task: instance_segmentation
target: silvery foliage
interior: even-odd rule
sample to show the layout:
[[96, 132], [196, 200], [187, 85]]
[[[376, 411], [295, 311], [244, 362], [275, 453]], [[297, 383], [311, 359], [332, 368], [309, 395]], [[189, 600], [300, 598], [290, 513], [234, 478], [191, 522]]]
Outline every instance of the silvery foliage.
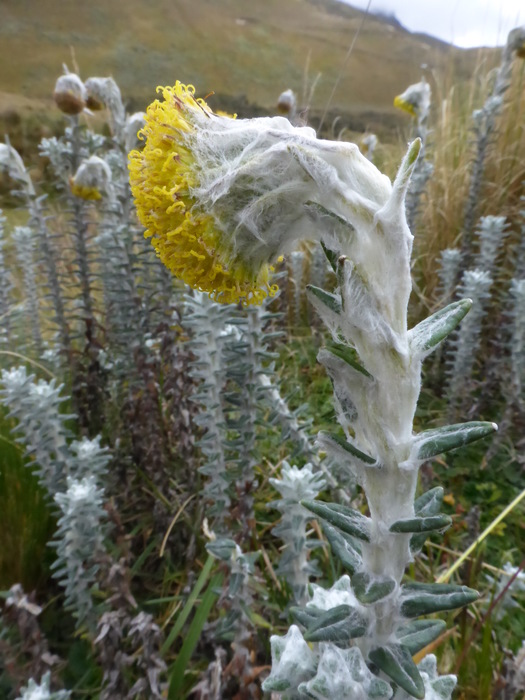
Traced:
[[492, 278], [489, 273], [479, 269], [464, 271], [457, 294], [462, 298], [472, 299], [473, 303], [472, 309], [451, 341], [448, 359], [447, 375], [448, 385], [447, 392], [450, 408], [453, 413], [456, 409], [458, 401], [464, 396], [466, 388], [470, 383], [482, 337], [481, 332], [483, 322], [491, 296]]
[[16, 226], [12, 233], [12, 239], [15, 246], [17, 256], [20, 268], [21, 267], [24, 286], [24, 293], [26, 298], [28, 317], [28, 321], [31, 331], [33, 345], [39, 357], [43, 352], [43, 344], [40, 326], [40, 298], [36, 275], [36, 262], [35, 258], [36, 248], [36, 237], [34, 232], [29, 226]]
[[48, 229], [48, 223], [44, 207], [46, 196], [37, 197], [32, 181], [26, 170], [22, 159], [14, 149], [9, 149], [11, 167], [8, 171], [11, 177], [21, 184], [21, 188], [15, 192], [25, 201], [30, 217], [29, 223], [36, 233], [38, 241], [38, 251], [41, 255], [44, 264], [50, 298], [53, 305], [54, 316], [53, 321], [57, 324], [59, 332], [58, 341], [59, 348], [68, 356], [70, 349], [70, 341], [68, 325], [66, 319], [65, 306], [56, 263], [57, 256], [53, 242], [54, 237]]
[[450, 302], [454, 296], [461, 266], [461, 253], [459, 249], [452, 248], [443, 250], [440, 256], [440, 266], [438, 273], [440, 284], [440, 301], [443, 303]]
[[99, 260], [99, 270], [104, 298], [104, 325], [109, 338], [114, 373], [121, 376], [129, 372], [134, 360], [134, 352], [139, 348], [145, 349], [145, 337], [148, 327], [148, 319], [137, 283], [138, 264], [133, 246], [130, 227], [119, 217], [105, 211], [101, 217], [98, 236], [94, 240]]
[[514, 275], [517, 279], [525, 279], [525, 195], [520, 197], [522, 208], [520, 211], [521, 221], [521, 233], [516, 251], [516, 263]]
[[525, 640], [524, 640], [520, 649], [512, 661], [509, 671], [510, 671], [510, 684], [513, 691], [517, 693], [525, 691]]
[[247, 534], [254, 519], [253, 506], [253, 498], [257, 485], [254, 469], [261, 459], [256, 439], [264, 423], [264, 412], [268, 404], [267, 397], [268, 391], [258, 378], [263, 374], [273, 380], [275, 354], [270, 351], [269, 345], [274, 335], [270, 324], [274, 316], [265, 306], [248, 309], [232, 318], [233, 332], [228, 334], [224, 347], [224, 353], [227, 384], [224, 397], [228, 428], [235, 436], [230, 442], [231, 485], [235, 484], [235, 489], [238, 498], [237, 517], [240, 521], [243, 531]]
[[[432, 653], [423, 658], [418, 665], [418, 669], [423, 679], [425, 690], [424, 700], [451, 700], [453, 692], [456, 686], [457, 680], [456, 676], [452, 675], [440, 676], [437, 669], [437, 662], [436, 658]], [[412, 696], [403, 691], [397, 691], [393, 700], [412, 700]]]
[[204, 410], [193, 420], [205, 431], [199, 444], [206, 461], [200, 470], [208, 479], [204, 487], [203, 495], [211, 504], [211, 514], [215, 519], [214, 527], [220, 530], [231, 502], [228, 469], [229, 448], [227, 442], [226, 419], [223, 402], [223, 394], [227, 379], [225, 361], [225, 344], [230, 336], [239, 335], [236, 327], [232, 325], [232, 317], [236, 312], [232, 307], [216, 304], [199, 291], [186, 296], [183, 325], [190, 333], [189, 346], [195, 358], [190, 367], [191, 376], [199, 383], [197, 391], [192, 398]]
[[97, 558], [104, 552], [104, 529], [103, 524], [107, 514], [103, 508], [104, 496], [103, 488], [99, 485], [97, 475], [91, 474], [80, 479], [68, 477], [66, 492], [55, 493], [55, 501], [61, 512], [54, 540], [50, 545], [56, 549], [57, 558], [53, 565], [54, 575], [65, 589], [65, 606], [73, 611], [78, 626], [85, 624], [94, 629], [96, 623], [92, 594], [92, 590], [96, 583], [96, 576], [98, 568]]
[[[393, 694], [390, 685], [371, 673], [359, 648], [340, 648], [334, 644], [324, 643], [318, 645], [317, 653], [311, 649], [304, 639], [302, 633], [296, 625], [292, 625], [284, 637], [272, 637], [272, 689], [283, 694], [279, 697], [292, 699], [313, 698], [325, 700], [337, 698], [341, 700], [389, 700]], [[297, 688], [291, 693], [288, 688]]]
[[2, 371], [3, 388], [0, 392], [0, 400], [9, 410], [9, 416], [18, 419], [17, 432], [22, 433], [18, 439], [25, 447], [27, 454], [35, 461], [35, 470], [40, 482], [55, 501], [61, 512], [56, 535], [51, 545], [57, 550], [57, 559], [53, 566], [56, 570], [55, 575], [65, 589], [66, 605], [74, 611], [79, 626], [87, 622], [93, 608], [91, 590], [96, 578], [96, 559], [104, 550], [103, 544], [105, 512], [103, 508], [103, 482], [110, 457], [106, 449], [100, 446], [100, 438], [70, 441], [71, 435], [65, 423], [73, 417], [60, 413], [61, 405], [66, 399], [61, 395], [62, 385], [57, 387], [54, 379], [48, 382], [27, 374], [25, 366]]
[[[255, 437], [262, 425], [281, 426], [282, 440], [290, 440], [298, 446], [299, 451], [311, 458], [313, 447], [296, 413], [290, 410], [276, 383], [274, 362], [276, 357], [268, 348], [278, 335], [272, 328], [271, 323], [274, 316], [266, 307], [255, 307], [240, 311], [233, 307], [212, 302], [207, 295], [195, 291], [186, 296], [182, 324], [190, 336], [188, 344], [195, 358], [191, 365], [191, 375], [199, 384], [192, 398], [204, 410], [194, 419], [205, 431], [199, 443], [206, 460], [200, 470], [208, 479], [204, 487], [204, 496], [210, 503], [214, 530], [221, 532], [231, 504], [233, 490], [243, 495], [247, 484], [255, 485], [254, 468], [257, 462]], [[247, 518], [251, 511], [251, 496], [246, 492], [242, 506], [246, 511], [241, 517]]]
[[94, 77], [85, 81], [88, 98], [107, 110], [112, 137], [111, 148], [104, 153], [104, 165], [111, 175], [110, 187], [102, 187], [103, 200], [99, 212], [99, 233], [93, 242], [96, 247], [99, 266], [97, 272], [101, 279], [104, 298], [104, 322], [113, 352], [111, 360], [114, 372], [122, 376], [129, 372], [137, 349], [147, 352], [146, 336], [159, 321], [167, 321], [162, 311], [170, 306], [171, 279], [167, 278], [165, 269], [158, 259], [150, 255], [150, 245], [141, 234], [137, 225], [128, 180], [127, 158], [129, 151], [137, 145], [137, 133], [144, 124], [145, 115], [141, 112], [130, 115], [126, 114], [118, 86], [112, 78]]
[[429, 132], [427, 124], [430, 110], [431, 100], [431, 89], [429, 84], [423, 79], [420, 83], [410, 86], [407, 90], [413, 89], [414, 93], [413, 98], [416, 105], [416, 114], [417, 124], [415, 132], [415, 136], [421, 139], [421, 149], [419, 157], [411, 179], [411, 183], [406, 198], [406, 207], [407, 223], [412, 230], [420, 206], [421, 198], [427, 183], [433, 172], [434, 166], [426, 158], [426, 148]]
[[310, 277], [309, 282], [314, 285], [320, 287], [324, 287], [326, 283], [329, 271], [331, 270], [323, 250], [320, 244], [316, 244], [311, 250], [310, 271]]
[[0, 143], [0, 172], [6, 172], [15, 182], [19, 184], [23, 191], [28, 190], [34, 194], [34, 190], [31, 179], [28, 174], [22, 159], [16, 150], [8, 143]]
[[66, 489], [66, 477], [70, 473], [71, 455], [68, 444], [71, 435], [66, 422], [72, 417], [61, 412], [61, 407], [66, 399], [61, 393], [63, 385], [57, 386], [55, 378], [48, 382], [41, 379], [37, 381], [34, 375], [28, 375], [24, 366], [8, 370], [2, 370], [0, 400], [9, 410], [9, 416], [18, 419], [17, 431], [21, 434], [18, 439], [24, 446], [27, 453], [35, 461], [35, 471], [41, 484], [52, 495]]
[[65, 128], [64, 136], [59, 138], [55, 137], [43, 138], [39, 145], [39, 151], [41, 156], [49, 159], [56, 182], [67, 188], [69, 177], [73, 175], [72, 164], [75, 160], [79, 162], [102, 150], [106, 142], [105, 137], [90, 130], [85, 130], [81, 141], [79, 141], [75, 133], [77, 128], [74, 124]]
[[51, 544], [56, 550], [57, 558], [53, 565], [54, 575], [65, 589], [65, 603], [74, 613], [78, 625], [86, 624], [94, 628], [95, 621], [91, 591], [96, 582], [98, 566], [97, 559], [105, 553], [104, 543], [106, 512], [104, 508], [104, 482], [110, 457], [106, 448], [100, 447], [100, 437], [90, 440], [85, 437], [79, 441], [75, 440], [70, 444], [70, 466], [66, 490], [55, 494], [54, 499], [61, 512], [55, 537]]
[[[511, 611], [516, 608], [521, 610], [520, 604], [515, 600], [514, 595], [525, 593], [525, 572], [517, 567], [512, 566], [509, 561], [503, 565], [503, 569], [498, 578], [487, 575], [487, 578], [494, 586], [493, 598], [496, 599], [503, 593], [502, 597], [499, 601], [493, 614], [496, 620], [500, 620]], [[509, 582], [514, 575], [515, 577], [508, 586]]]
[[282, 518], [279, 524], [271, 532], [283, 541], [284, 548], [276, 570], [289, 584], [295, 601], [298, 604], [306, 602], [306, 593], [310, 575], [319, 575], [318, 568], [308, 560], [308, 552], [321, 544], [317, 541], [307, 540], [307, 524], [313, 516], [301, 504], [301, 500], [314, 500], [327, 484], [321, 472], [313, 472], [313, 466], [309, 463], [300, 468], [283, 461], [280, 478], [269, 478], [270, 483], [282, 495], [279, 500], [271, 502], [269, 506], [281, 511]]
[[511, 303], [510, 317], [511, 315], [511, 325], [510, 329], [511, 345], [511, 388], [512, 398], [523, 410], [525, 397], [524, 395], [525, 387], [525, 279], [512, 279], [509, 291]]
[[505, 216], [486, 216], [481, 218], [476, 229], [477, 237], [479, 241], [479, 251], [474, 260], [474, 267], [487, 273], [492, 277], [494, 276], [498, 254], [501, 248], [508, 226]]
[[373, 133], [367, 133], [362, 137], [360, 142], [363, 148], [363, 151], [366, 158], [372, 162], [374, 161], [374, 156], [375, 150], [378, 144], [378, 140], [377, 136]]
[[221, 536], [217, 538], [215, 533], [211, 533], [211, 540], [206, 546], [207, 551], [213, 556], [227, 564], [229, 571], [228, 586], [223, 594], [228, 603], [228, 612], [218, 623], [214, 630], [214, 638], [231, 641], [239, 651], [250, 637], [250, 631], [253, 625], [248, 614], [253, 603], [253, 585], [255, 573], [255, 564], [261, 552], [243, 553], [240, 547], [234, 540]]
[[289, 257], [290, 269], [290, 273], [293, 286], [293, 314], [295, 323], [299, 323], [301, 318], [301, 309], [306, 272], [305, 265], [306, 261], [304, 252], [298, 250], [291, 253]]
[[[318, 659], [304, 640], [298, 627], [292, 626], [287, 634], [272, 646], [272, 676], [275, 668], [275, 679], [282, 679], [282, 686], [286, 686], [291, 677], [297, 685], [297, 695], [285, 694], [280, 697], [301, 698], [314, 698], [318, 700], [388, 700], [413, 700], [413, 696], [399, 688], [395, 694], [388, 683], [371, 673], [358, 647], [339, 648], [334, 645], [325, 643], [319, 644]], [[425, 700], [450, 700], [457, 681], [454, 675], [440, 676], [437, 671], [436, 657], [428, 654], [417, 666], [424, 685]], [[315, 677], [309, 678], [315, 669]]]
[[11, 276], [7, 268], [4, 253], [5, 242], [4, 231], [6, 220], [0, 208], [0, 348], [9, 345], [9, 340], [10, 336], [12, 307], [10, 301], [10, 296], [12, 288], [12, 283]]
[[301, 161], [319, 190], [316, 196], [326, 198], [309, 209], [318, 212], [317, 224], [339, 286], [333, 293], [310, 285], [308, 296], [332, 334], [332, 342], [317, 355], [333, 382], [337, 418], [343, 432], [321, 432], [317, 440], [321, 448], [354, 475], [367, 497], [370, 517], [343, 505], [303, 500], [301, 505], [318, 517], [334, 553], [351, 576], [345, 575], [327, 591], [312, 584], [311, 597], [304, 607], [291, 609], [296, 623], [285, 637], [272, 636], [272, 672], [263, 684], [263, 690], [281, 693], [282, 699], [317, 698], [390, 698], [395, 692], [422, 699], [434, 689], [437, 697], [454, 684], [455, 678], [439, 679], [430, 661], [419, 670], [411, 657], [439, 636], [445, 625], [439, 620], [416, 620], [420, 616], [465, 605], [477, 598], [477, 593], [461, 585], [402, 583], [405, 568], [422, 547], [429, 533], [444, 531], [451, 523], [450, 517], [440, 514], [443, 492], [439, 486], [415, 498], [419, 466], [427, 460], [492, 433], [497, 427], [492, 423], [470, 422], [414, 433], [413, 421], [420, 389], [422, 361], [458, 326], [473, 304], [469, 299], [455, 302], [408, 330], [407, 309], [411, 288], [410, 260], [413, 238], [406, 223], [404, 201], [421, 143], [412, 143], [393, 184], [376, 169], [350, 159], [345, 148], [331, 155], [330, 164], [305, 148]]
[[29, 679], [28, 686], [21, 689], [21, 694], [16, 700], [68, 700], [71, 695], [70, 691], [56, 691], [54, 692], [50, 690], [50, 671], [42, 677], [40, 684], [36, 683], [33, 679]]
[[482, 108], [474, 111], [472, 116], [474, 133], [476, 142], [476, 152], [471, 172], [469, 190], [466, 202], [463, 226], [462, 255], [466, 263], [470, 261], [473, 231], [477, 216], [483, 179], [485, 161], [487, 153], [496, 129], [496, 120], [503, 108], [505, 94], [510, 85], [512, 66], [515, 53], [520, 47], [524, 40], [525, 26], [516, 28], [509, 33], [506, 44], [503, 51], [501, 63], [496, 71], [492, 91]]

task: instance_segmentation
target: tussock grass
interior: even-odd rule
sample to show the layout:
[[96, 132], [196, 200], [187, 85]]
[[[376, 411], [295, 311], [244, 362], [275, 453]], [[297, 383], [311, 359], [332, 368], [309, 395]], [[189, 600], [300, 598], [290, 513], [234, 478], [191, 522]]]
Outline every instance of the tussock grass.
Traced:
[[[417, 281], [429, 303], [435, 296], [438, 267], [436, 263], [442, 250], [457, 246], [460, 242], [467, 194], [469, 189], [472, 161], [475, 151], [474, 135], [472, 129], [472, 112], [483, 105], [491, 90], [493, 74], [490, 63], [480, 60], [471, 82], [437, 85], [438, 90], [433, 95], [434, 108], [429, 147], [429, 156], [434, 165], [434, 172], [427, 185], [426, 193], [423, 198], [419, 224], [415, 233]], [[525, 64], [517, 58], [514, 65], [511, 84], [506, 94], [504, 107], [497, 120], [495, 133], [486, 158], [482, 197], [478, 204], [478, 217], [489, 215], [506, 216], [514, 231], [519, 231], [518, 219], [525, 175]]]

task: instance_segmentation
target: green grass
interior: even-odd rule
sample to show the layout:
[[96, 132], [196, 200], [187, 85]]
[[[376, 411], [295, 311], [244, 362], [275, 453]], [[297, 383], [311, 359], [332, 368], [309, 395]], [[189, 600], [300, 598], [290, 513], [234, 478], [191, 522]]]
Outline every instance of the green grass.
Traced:
[[14, 442], [10, 431], [11, 423], [0, 411], [0, 531], [2, 535], [2, 545], [0, 549], [0, 589], [5, 590], [15, 583], [21, 583], [25, 590], [31, 591], [46, 581], [48, 574], [47, 565], [53, 553], [46, 547], [54, 530], [54, 522], [49, 505], [49, 500], [23, 456], [23, 449]]

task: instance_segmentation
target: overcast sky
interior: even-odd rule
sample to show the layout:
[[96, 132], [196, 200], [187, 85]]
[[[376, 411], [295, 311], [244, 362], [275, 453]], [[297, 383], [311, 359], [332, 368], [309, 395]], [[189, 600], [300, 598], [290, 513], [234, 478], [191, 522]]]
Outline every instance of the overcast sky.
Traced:
[[[404, 27], [411, 31], [428, 33], [450, 43], [463, 47], [488, 46], [500, 46], [505, 43], [508, 32], [516, 26], [525, 24], [525, 0], [371, 0], [370, 11], [382, 11], [394, 14]], [[368, 0], [342, 0], [348, 4], [362, 9], [366, 8]]]

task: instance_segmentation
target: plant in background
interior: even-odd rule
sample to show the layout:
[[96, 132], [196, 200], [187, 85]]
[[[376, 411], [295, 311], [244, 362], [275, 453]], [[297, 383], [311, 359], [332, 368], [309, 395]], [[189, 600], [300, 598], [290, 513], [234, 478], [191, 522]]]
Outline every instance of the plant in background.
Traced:
[[[479, 249], [473, 260], [474, 269], [467, 270], [463, 273], [457, 292], [459, 297], [472, 299], [475, 303], [475, 307], [455, 334], [451, 342], [447, 358], [447, 396], [449, 403], [449, 417], [468, 410], [465, 401], [470, 401], [469, 392], [474, 387], [473, 376], [482, 341], [483, 321], [491, 303], [498, 303], [492, 297], [494, 278], [498, 272], [497, 260], [506, 234], [507, 223], [505, 217], [487, 216], [481, 218], [476, 230]], [[459, 271], [461, 264], [461, 254], [456, 248], [443, 252], [440, 276], [443, 281], [443, 295], [450, 294], [454, 287], [454, 274]], [[501, 350], [497, 355], [505, 355], [505, 343], [500, 342]], [[486, 376], [476, 384], [487, 384], [490, 377]], [[489, 375], [487, 360], [484, 364], [485, 375]], [[507, 299], [499, 299], [500, 305], [505, 303]], [[498, 362], [502, 362], [498, 356]]]
[[333, 381], [337, 415], [342, 433], [320, 433], [319, 444], [354, 474], [366, 493], [370, 517], [343, 505], [306, 500], [301, 504], [321, 519], [335, 554], [352, 577], [344, 576], [328, 592], [316, 587], [313, 599], [294, 613], [304, 632], [294, 625], [285, 638], [272, 637], [274, 664], [263, 688], [284, 693], [284, 697], [334, 698], [343, 693], [374, 692], [379, 698], [392, 696], [390, 684], [418, 699], [437, 683], [449, 698], [453, 683], [417, 667], [411, 657], [439, 635], [444, 626], [438, 621], [416, 620], [422, 615], [463, 606], [478, 596], [463, 585], [403, 583], [405, 569], [430, 532], [443, 531], [451, 521], [439, 512], [444, 491], [437, 487], [414, 500], [419, 465], [427, 459], [490, 434], [496, 427], [490, 423], [464, 423], [413, 434], [413, 420], [419, 393], [422, 361], [459, 323], [471, 307], [470, 300], [457, 301], [408, 331], [406, 310], [411, 289], [410, 262], [412, 236], [405, 220], [404, 201], [420, 147], [419, 139], [411, 145], [393, 185], [352, 144], [317, 140], [312, 129], [295, 129], [279, 118], [236, 121], [213, 114], [204, 101], [194, 99], [194, 90], [179, 83], [163, 90], [163, 102], [157, 101], [147, 110], [144, 151], [131, 153], [131, 183], [139, 214], [159, 255], [173, 272], [223, 302], [257, 303], [274, 291], [269, 282], [269, 266], [304, 238], [322, 241], [339, 283], [335, 293], [310, 286], [309, 297], [333, 336], [333, 343], [318, 355]]
[[448, 398], [450, 415], [454, 416], [464, 407], [462, 403], [467, 399], [468, 391], [471, 386], [471, 379], [482, 337], [481, 333], [483, 320], [487, 311], [488, 302], [493, 281], [489, 274], [482, 270], [476, 269], [467, 271], [463, 274], [459, 290], [459, 295], [464, 298], [472, 299], [474, 303], [472, 311], [453, 337], [451, 344], [447, 370], [448, 380]]
[[4, 251], [6, 239], [5, 238], [5, 223], [6, 221], [0, 208], [0, 348], [4, 348], [9, 345], [11, 325], [11, 310], [10, 297], [12, 286], [12, 282], [7, 268]]
[[459, 249], [449, 248], [442, 251], [440, 257], [440, 266], [439, 273], [440, 285], [439, 296], [442, 303], [449, 302], [453, 299], [456, 289], [461, 263], [461, 254]]
[[[12, 239], [16, 249], [20, 267], [23, 272], [24, 291], [27, 299], [27, 322], [31, 330], [33, 348], [39, 358], [43, 353], [43, 346], [40, 317], [40, 302], [36, 278], [35, 249], [35, 235], [31, 228], [26, 226], [19, 226], [14, 228], [12, 235]], [[27, 345], [31, 348], [31, 342]]]
[[42, 677], [41, 681], [38, 685], [33, 679], [29, 680], [28, 686], [22, 689], [22, 695], [17, 698], [17, 700], [69, 700], [71, 693], [68, 691], [56, 691], [54, 692], [50, 690], [50, 674], [48, 673]]
[[287, 117], [292, 124], [295, 123], [297, 112], [297, 99], [295, 93], [291, 89], [287, 89], [280, 94], [277, 101], [277, 109], [280, 114]]
[[378, 139], [376, 135], [372, 133], [367, 133], [361, 137], [360, 142], [361, 149], [364, 155], [372, 162], [374, 162], [374, 156], [375, 150], [378, 144]]
[[105, 551], [104, 540], [103, 480], [110, 457], [105, 449], [100, 447], [100, 438], [93, 440], [69, 441], [71, 434], [65, 423], [73, 417], [60, 413], [61, 404], [66, 400], [61, 394], [62, 386], [57, 387], [55, 382], [35, 381], [34, 375], [28, 376], [23, 366], [7, 371], [2, 369], [2, 383], [4, 387], [0, 393], [0, 399], [10, 410], [9, 415], [18, 419], [17, 431], [22, 434], [19, 439], [25, 446], [27, 454], [34, 458], [39, 479], [61, 510], [57, 532], [52, 545], [57, 551], [57, 558], [53, 566], [56, 577], [65, 588], [66, 606], [73, 610], [79, 628], [88, 623], [94, 626], [92, 589], [95, 584], [99, 560]]
[[281, 512], [282, 518], [279, 524], [272, 530], [272, 534], [283, 539], [284, 547], [276, 570], [290, 586], [295, 604], [304, 604], [307, 599], [307, 589], [310, 577], [319, 575], [318, 569], [313, 563], [308, 561], [308, 552], [320, 545], [320, 541], [307, 541], [307, 525], [312, 516], [301, 504], [302, 500], [310, 501], [316, 498], [326, 485], [323, 475], [319, 472], [313, 472], [313, 466], [309, 463], [300, 468], [283, 461], [281, 471], [281, 478], [270, 478], [270, 483], [280, 494], [282, 498], [269, 504]]
[[474, 259], [475, 268], [487, 273], [493, 278], [495, 274], [497, 259], [502, 247], [508, 226], [505, 216], [485, 216], [480, 219], [476, 228], [476, 233], [479, 244], [479, 249]]
[[512, 64], [515, 56], [525, 59], [525, 26], [514, 28], [509, 34], [503, 52], [501, 63], [496, 72], [492, 92], [481, 109], [475, 110], [472, 116], [476, 143], [476, 150], [471, 172], [469, 190], [465, 206], [461, 246], [464, 269], [469, 266], [471, 260], [474, 228], [477, 218], [484, 173], [486, 156], [495, 134], [496, 126], [496, 120], [503, 108], [504, 98], [510, 83]]
[[306, 267], [305, 253], [300, 250], [290, 252], [290, 272], [289, 277], [294, 293], [290, 295], [292, 300], [293, 320], [296, 326], [301, 324], [301, 314], [304, 295]]
[[405, 202], [408, 227], [413, 230], [420, 203], [421, 197], [425, 189], [426, 184], [433, 171], [433, 165], [426, 160], [426, 146], [429, 132], [427, 125], [431, 101], [431, 87], [423, 78], [419, 83], [411, 85], [400, 95], [394, 99], [394, 105], [406, 112], [416, 119], [415, 136], [421, 140], [421, 146], [418, 160], [411, 178], [411, 183], [407, 193]]
[[498, 601], [496, 608], [493, 614], [498, 620], [508, 614], [515, 608], [522, 609], [513, 596], [525, 593], [525, 574], [520, 567], [514, 567], [510, 562], [506, 562], [500, 572], [499, 577], [495, 578], [487, 575], [487, 579], [494, 585], [493, 599]]
[[53, 673], [53, 682], [62, 662], [60, 657], [50, 652], [49, 642], [39, 625], [39, 619], [43, 608], [35, 603], [35, 593], [27, 595], [20, 584], [14, 584], [7, 593], [4, 607], [0, 621], [0, 653], [4, 667], [9, 669], [9, 675], [14, 678], [18, 687], [29, 678], [38, 678], [45, 677], [51, 670]]
[[510, 410], [517, 407], [522, 413], [525, 409], [524, 399], [525, 401], [525, 279], [512, 279], [510, 287], [510, 296], [512, 300], [511, 317], [511, 380], [508, 405]]

